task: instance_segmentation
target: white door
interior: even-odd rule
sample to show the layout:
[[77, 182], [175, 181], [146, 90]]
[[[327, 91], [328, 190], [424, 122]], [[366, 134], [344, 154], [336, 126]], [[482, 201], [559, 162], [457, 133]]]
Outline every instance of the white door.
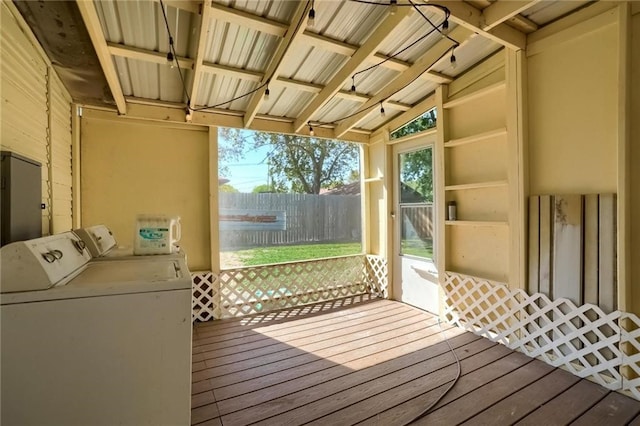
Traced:
[[436, 241], [435, 201], [434, 196], [435, 181], [434, 170], [434, 148], [435, 136], [422, 136], [411, 141], [394, 145], [393, 153], [394, 159], [395, 200], [394, 215], [394, 261], [393, 298], [431, 312], [437, 314], [439, 310], [438, 281], [435, 253]]

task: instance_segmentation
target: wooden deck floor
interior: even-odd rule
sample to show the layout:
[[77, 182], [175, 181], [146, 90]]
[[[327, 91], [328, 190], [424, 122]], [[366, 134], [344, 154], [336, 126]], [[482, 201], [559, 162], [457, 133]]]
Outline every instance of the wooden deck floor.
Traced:
[[545, 425], [560, 424], [607, 425], [640, 424], [640, 402], [619, 394], [459, 329], [439, 324], [434, 316], [401, 303], [373, 298], [365, 295], [331, 302], [242, 318], [197, 324], [194, 328], [193, 349], [192, 424], [233, 426], [251, 424], [287, 425], [302, 424], [333, 425], [402, 425], [411, 421], [443, 393], [456, 376], [458, 368], [443, 333], [460, 360], [461, 376], [450, 391], [429, 413], [413, 424], [438, 424]]

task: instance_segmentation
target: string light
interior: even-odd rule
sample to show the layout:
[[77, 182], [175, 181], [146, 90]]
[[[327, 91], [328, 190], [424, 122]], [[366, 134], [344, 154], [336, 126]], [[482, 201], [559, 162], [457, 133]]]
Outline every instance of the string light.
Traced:
[[185, 109], [185, 120], [187, 123], [191, 123], [192, 121], [192, 115], [190, 106], [190, 102], [187, 102], [187, 106]]
[[[432, 30], [401, 50], [375, 65], [352, 75], [351, 91], [356, 92], [355, 77], [360, 73], [379, 66], [385, 62], [394, 58], [401, 53], [412, 47], [435, 31], [441, 33], [443, 37], [452, 41], [450, 62], [453, 68], [457, 66], [454, 49], [460, 45], [457, 41], [447, 35], [449, 28], [448, 18], [450, 14], [449, 9], [444, 6], [433, 4], [416, 4], [409, 0], [407, 4], [398, 4], [398, 0], [390, 0], [386, 3], [363, 0], [350, 0], [355, 2], [379, 5], [389, 5], [391, 14], [396, 13], [398, 6], [410, 6], [417, 10], [422, 17], [431, 25]], [[190, 99], [175, 51], [163, 2], [160, 0], [160, 3], [169, 37], [170, 50], [167, 55], [167, 60], [176, 65], [178, 69], [187, 101], [187, 106], [185, 110], [185, 120], [191, 123], [193, 111], [200, 111], [219, 107], [250, 95], [264, 88], [264, 99], [267, 100], [269, 96], [269, 80], [247, 93], [238, 96], [230, 100], [214, 105], [195, 108], [190, 108]], [[419, 6], [434, 7], [442, 10], [445, 15], [444, 21], [437, 26], [423, 14]], [[333, 126], [345, 120], [367, 111], [377, 105], [373, 104], [351, 114], [328, 123], [314, 122], [316, 126], [324, 127]], [[307, 26], [313, 26], [315, 17], [314, 0], [308, 0], [312, 3], [308, 15]], [[383, 101], [380, 101], [380, 113], [382, 117], [386, 116]], [[308, 121], [309, 135], [314, 137], [315, 133], [310, 121]], [[446, 51], [432, 63], [437, 63], [447, 55]], [[409, 81], [398, 91], [403, 89], [415, 81], [417, 77]], [[302, 25], [304, 16], [298, 21], [298, 26]]]
[[390, 13], [391, 15], [395, 15], [397, 12], [398, 3], [397, 0], [390, 0], [389, 4], [390, 6]]
[[315, 25], [315, 17], [314, 0], [312, 0], [311, 5], [311, 9], [309, 10], [308, 17], [307, 26], [312, 27]]
[[445, 19], [442, 24], [441, 31], [442, 36], [445, 37], [449, 32], [449, 24], [448, 19], [445, 18]]

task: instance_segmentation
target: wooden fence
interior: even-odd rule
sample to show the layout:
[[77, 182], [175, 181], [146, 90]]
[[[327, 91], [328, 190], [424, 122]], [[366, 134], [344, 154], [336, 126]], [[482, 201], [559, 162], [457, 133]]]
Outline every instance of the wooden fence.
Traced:
[[220, 193], [219, 198], [219, 209], [246, 210], [249, 214], [253, 211], [285, 212], [285, 223], [284, 230], [230, 230], [220, 229], [221, 251], [260, 246], [303, 244], [317, 242], [361, 242], [361, 208], [360, 195], [332, 195]]

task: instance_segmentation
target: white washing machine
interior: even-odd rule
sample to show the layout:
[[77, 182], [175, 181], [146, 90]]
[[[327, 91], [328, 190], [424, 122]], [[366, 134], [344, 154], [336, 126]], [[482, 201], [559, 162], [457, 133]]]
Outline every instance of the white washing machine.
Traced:
[[106, 225], [97, 225], [89, 227], [72, 230], [79, 238], [83, 240], [94, 261], [100, 261], [119, 260], [131, 258], [167, 256], [169, 258], [178, 258], [186, 260], [186, 256], [183, 250], [178, 246], [172, 246], [172, 254], [138, 255], [134, 255], [132, 247], [119, 247], [112, 233]]
[[184, 258], [148, 257], [125, 259], [115, 262], [90, 262], [91, 257], [83, 242], [72, 232], [11, 244], [0, 248], [0, 319], [2, 351], [0, 365], [0, 396], [2, 425], [190, 425], [191, 363], [191, 280]]

